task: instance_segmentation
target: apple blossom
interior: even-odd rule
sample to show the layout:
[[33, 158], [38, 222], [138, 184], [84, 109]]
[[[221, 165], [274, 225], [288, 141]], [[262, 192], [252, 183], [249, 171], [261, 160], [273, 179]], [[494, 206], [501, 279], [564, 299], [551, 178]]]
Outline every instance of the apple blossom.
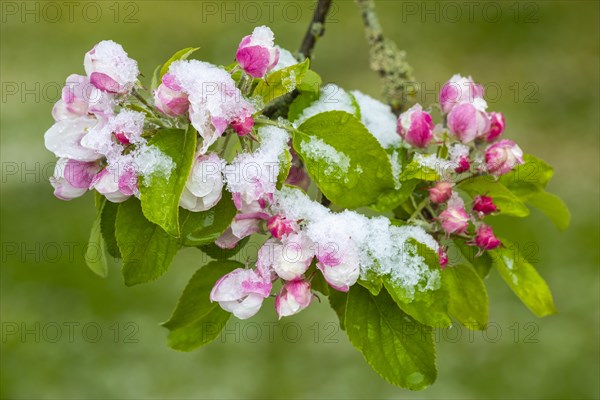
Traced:
[[101, 194], [102, 194], [110, 201], [114, 203], [119, 203], [128, 199], [132, 195], [121, 192], [120, 187], [126, 186], [121, 181], [118, 165], [108, 165], [96, 175], [90, 184], [90, 189], [92, 188], [96, 190]]
[[133, 87], [139, 74], [138, 66], [136, 61], [130, 58], [121, 45], [109, 40], [98, 42], [85, 56], [84, 61], [84, 67], [92, 85], [105, 92], [122, 94], [130, 91]]
[[255, 27], [251, 35], [245, 36], [240, 43], [236, 55], [236, 59], [242, 69], [254, 78], [260, 78], [264, 77], [266, 73], [272, 69], [277, 65], [279, 58], [279, 49], [274, 46], [274, 35], [270, 28], [265, 26]]
[[274, 247], [273, 263], [272, 265], [273, 269], [280, 278], [287, 280], [292, 280], [300, 278], [308, 269], [314, 256], [314, 246], [311, 240], [303, 233], [293, 233], [283, 238], [281, 245]]
[[217, 154], [213, 153], [209, 153], [205, 155], [197, 155], [194, 160], [190, 174], [188, 178], [181, 197], [179, 205], [183, 208], [194, 212], [205, 211], [215, 206], [222, 197], [223, 181], [221, 170], [223, 162]]
[[429, 113], [425, 112], [419, 104], [416, 104], [399, 116], [397, 123], [397, 131], [404, 140], [414, 147], [422, 148], [427, 146], [433, 138], [433, 133], [434, 125], [431, 117]]
[[433, 187], [428, 189], [429, 191], [429, 199], [434, 203], [443, 203], [447, 201], [450, 197], [452, 193], [452, 189], [454, 185], [453, 183], [442, 181], [438, 181]]
[[97, 162], [85, 162], [64, 158], [60, 158], [55, 165], [54, 175], [50, 179], [51, 184], [55, 188], [54, 195], [58, 198], [64, 200], [69, 200], [81, 196], [87, 192], [94, 177], [100, 168]]
[[464, 203], [457, 193], [453, 193], [449, 201], [446, 210], [440, 213], [438, 220], [441, 224], [443, 230], [448, 234], [459, 234], [463, 233], [467, 230], [470, 218], [464, 207]]
[[491, 250], [496, 248], [501, 245], [500, 240], [496, 238], [491, 227], [486, 225], [481, 225], [477, 230], [473, 243], [480, 248], [484, 250]]
[[503, 114], [499, 112], [492, 112], [489, 114], [490, 122], [490, 127], [489, 131], [486, 136], [487, 141], [491, 142], [495, 140], [500, 137], [504, 130], [506, 125], [505, 118]]
[[492, 198], [488, 196], [482, 195], [478, 195], [473, 200], [473, 210], [484, 215], [490, 214], [497, 211], [497, 207], [493, 202]]
[[440, 103], [443, 113], [447, 114], [457, 105], [466, 102], [472, 102], [477, 98], [483, 98], [484, 90], [482, 86], [475, 83], [471, 77], [466, 78], [456, 74], [447, 82], [443, 86], [440, 92]]
[[472, 103], [461, 103], [453, 108], [448, 115], [448, 127], [453, 134], [463, 143], [468, 143], [480, 137], [488, 132], [490, 128], [490, 121], [485, 110], [487, 106], [483, 99], [478, 98]]
[[447, 266], [448, 262], [448, 255], [446, 251], [440, 246], [438, 250], [439, 262], [441, 268], [443, 269]]
[[93, 149], [82, 146], [82, 140], [87, 134], [90, 129], [96, 126], [97, 121], [94, 117], [82, 116], [72, 119], [66, 119], [58, 121], [49, 129], [46, 132], [44, 136], [46, 148], [54, 153], [57, 157], [68, 158], [83, 161], [94, 161], [100, 159], [102, 155]]
[[253, 316], [259, 311], [264, 299], [269, 296], [272, 286], [271, 282], [262, 276], [254, 270], [238, 268], [220, 278], [215, 284], [210, 294], [210, 298], [211, 302], [218, 302], [221, 307], [225, 310], [231, 312], [239, 319], [247, 319]]
[[275, 238], [280, 239], [285, 236], [293, 232], [298, 228], [296, 222], [292, 220], [285, 218], [282, 214], [278, 214], [271, 217], [267, 222], [267, 228], [270, 232]]
[[309, 282], [302, 280], [293, 280], [285, 283], [282, 287], [280, 292], [275, 299], [275, 305], [277, 313], [280, 319], [285, 316], [291, 316], [301, 311], [309, 306], [313, 298]]
[[318, 260], [317, 267], [322, 272], [325, 279], [332, 288], [340, 291], [347, 292], [352, 285], [356, 282], [360, 274], [359, 259], [357, 250], [352, 243], [340, 243], [332, 242], [324, 245], [319, 245], [317, 257]]
[[497, 176], [503, 175], [509, 172], [517, 165], [524, 163], [523, 156], [523, 152], [517, 144], [511, 140], [507, 139], [504, 139], [486, 148], [485, 155], [485, 159], [487, 170], [490, 173]]
[[169, 116], [174, 117], [182, 115], [188, 111], [189, 105], [188, 95], [182, 91], [182, 87], [178, 85], [175, 78], [172, 74], [166, 73], [162, 78], [162, 82], [154, 92], [154, 104], [161, 112]]

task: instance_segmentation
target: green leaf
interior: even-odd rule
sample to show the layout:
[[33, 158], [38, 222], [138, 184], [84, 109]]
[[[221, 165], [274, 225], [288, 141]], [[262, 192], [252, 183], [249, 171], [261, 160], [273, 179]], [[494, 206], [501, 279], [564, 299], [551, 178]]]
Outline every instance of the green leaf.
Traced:
[[319, 99], [319, 93], [307, 92], [301, 92], [293, 101], [290, 105], [288, 111], [288, 120], [292, 122], [296, 120], [303, 112], [305, 108], [309, 107], [312, 103]]
[[185, 246], [190, 246], [195, 247], [213, 243], [230, 225], [237, 212], [231, 196], [232, 195], [225, 191], [221, 200], [212, 208], [208, 210], [199, 212], [192, 212], [184, 209], [180, 209], [181, 244]]
[[159, 129], [149, 142], [149, 144], [155, 146], [163, 153], [171, 158], [175, 166], [168, 176], [159, 171], [148, 177], [140, 178], [140, 197], [144, 214], [148, 220], [162, 227], [166, 232], [175, 237], [179, 237], [180, 233], [178, 221], [179, 207], [179, 201], [189, 175], [193, 161], [196, 147], [196, 131], [190, 125], [187, 131], [176, 129]]
[[280, 190], [288, 177], [291, 166], [292, 161], [292, 157], [290, 152], [286, 147], [279, 157], [279, 162], [280, 170], [278, 175], [277, 182], [276, 186], [278, 190]]
[[151, 83], [150, 90], [151, 88], [151, 93], [158, 88], [158, 87], [161, 83], [161, 77], [160, 73], [161, 69], [161, 65], [158, 65], [155, 69], [152, 75]]
[[244, 238], [232, 249], [223, 249], [214, 244], [199, 246], [199, 249], [212, 258], [216, 260], [224, 260], [229, 259], [233, 257], [241, 251], [248, 242], [251, 236], [247, 236], [249, 237]]
[[385, 151], [359, 120], [349, 113], [338, 111], [330, 111], [315, 115], [302, 123], [294, 135], [293, 146], [304, 162], [310, 176], [327, 198], [340, 207], [353, 208], [374, 204], [382, 193], [394, 187], [390, 162]]
[[500, 182], [508, 188], [519, 197], [526, 198], [529, 194], [537, 191], [537, 189], [544, 189], [554, 174], [553, 168], [544, 161], [534, 156], [527, 154], [523, 156], [525, 163], [517, 166], [510, 172], [500, 177]]
[[108, 201], [103, 197], [100, 199], [96, 199], [97, 212], [97, 216], [93, 223], [86, 251], [85, 258], [87, 266], [96, 274], [104, 278], [108, 275], [108, 269], [105, 251], [105, 245], [101, 230], [102, 213], [103, 209]]
[[451, 320], [448, 314], [448, 293], [446, 288], [442, 283], [442, 278], [438, 255], [426, 246], [411, 239], [409, 242], [410, 246], [405, 248], [404, 251], [413, 252], [415, 248], [418, 254], [424, 259], [429, 269], [430, 276], [429, 281], [421, 285], [434, 286], [426, 290], [422, 290], [417, 287], [413, 293], [408, 293], [405, 288], [400, 285], [389, 276], [383, 276], [383, 283], [385, 288], [397, 304], [399, 308], [419, 322], [432, 327], [446, 327], [451, 325]]
[[398, 189], [391, 190], [384, 193], [377, 199], [376, 203], [369, 207], [376, 211], [383, 212], [395, 209], [407, 201], [419, 182], [420, 181], [416, 179], [412, 179], [402, 183], [402, 186]]
[[176, 350], [189, 351], [206, 344], [218, 337], [231, 314], [223, 310], [218, 304], [210, 301], [210, 293], [214, 285], [221, 277], [237, 268], [243, 268], [243, 264], [233, 261], [216, 261], [208, 264], [197, 271], [191, 278], [183, 292], [174, 311], [168, 321], [164, 322], [163, 326], [170, 330], [168, 340], [169, 346]]
[[178, 51], [163, 65], [160, 71], [160, 76], [161, 80], [162, 78], [168, 71], [171, 64], [176, 61], [181, 60], [185, 60], [193, 53], [199, 49], [199, 48], [188, 47]]
[[[452, 242], [457, 248], [457, 249], [462, 255], [465, 261], [475, 269], [475, 270], [482, 279], [488, 276], [490, 270], [492, 266], [492, 259], [487, 251], [480, 254], [478, 254], [480, 251], [479, 247], [467, 245], [466, 241], [457, 239]], [[449, 248], [449, 257], [453, 257], [451, 254]]]
[[116, 219], [116, 238], [123, 260], [123, 267], [122, 271], [126, 285], [130, 286], [155, 280], [166, 272], [179, 247], [178, 240], [168, 234], [157, 225], [149, 221], [145, 218], [139, 201], [135, 198], [130, 198], [119, 206]]
[[305, 74], [301, 82], [297, 87], [298, 90], [303, 93], [310, 93], [317, 94], [317, 98], [320, 91], [322, 83], [322, 79], [319, 74], [317, 74], [314, 70], [308, 69]]
[[562, 231], [567, 229], [570, 223], [571, 217], [569, 210], [563, 201], [556, 195], [544, 191], [540, 191], [530, 195], [527, 199], [527, 204], [537, 208], [545, 214], [554, 224], [557, 228]]
[[449, 303], [448, 308], [450, 313], [459, 320], [462, 324], [470, 329], [485, 329], [488, 319], [488, 298], [486, 289], [483, 282], [473, 267], [463, 264], [457, 265], [445, 268], [442, 272], [444, 283], [449, 293]]
[[440, 175], [434, 168], [423, 166], [415, 157], [407, 164], [402, 166], [402, 171], [399, 176], [399, 181], [406, 181], [415, 179], [425, 181], [435, 181], [440, 180]]
[[481, 176], [476, 178], [468, 179], [457, 186], [473, 198], [478, 195], [487, 195], [492, 197], [494, 203], [498, 208], [501, 214], [509, 215], [519, 217], [525, 217], [529, 215], [529, 210], [523, 202], [499, 181], [492, 181], [490, 177]]
[[299, 85], [300, 85], [305, 75], [308, 70], [310, 61], [307, 58], [305, 61], [273, 72], [267, 75], [264, 79], [259, 81], [253, 92], [252, 97], [258, 101], [265, 105], [268, 104], [277, 98], [294, 90]]
[[557, 312], [553, 302], [552, 295], [549, 288], [544, 280], [535, 269], [521, 254], [515, 246], [505, 239], [500, 239], [506, 247], [496, 249], [489, 252], [492, 258], [494, 267], [498, 270], [503, 279], [524, 304], [538, 317], [554, 314]]
[[115, 223], [119, 204], [106, 201], [102, 209], [100, 228], [108, 254], [116, 259], [120, 259], [121, 255], [117, 243], [115, 235]]
[[365, 275], [364, 278], [365, 279], [361, 278], [356, 282], [365, 288], [369, 290], [369, 292], [375, 296], [377, 296], [381, 290], [383, 286], [383, 281], [382, 277], [374, 272], [369, 270]]
[[345, 329], [345, 325], [346, 307], [347, 303], [348, 295], [347, 293], [335, 290], [330, 290], [328, 295], [330, 305], [337, 315], [339, 319], [340, 328], [343, 330]]
[[376, 297], [359, 285], [354, 285], [348, 295], [346, 311], [346, 331], [351, 342], [363, 355], [371, 367], [388, 382], [395, 385], [413, 390], [421, 390], [432, 384], [438, 375], [435, 364], [435, 348], [431, 329], [423, 326], [400, 310], [387, 292], [383, 291]]

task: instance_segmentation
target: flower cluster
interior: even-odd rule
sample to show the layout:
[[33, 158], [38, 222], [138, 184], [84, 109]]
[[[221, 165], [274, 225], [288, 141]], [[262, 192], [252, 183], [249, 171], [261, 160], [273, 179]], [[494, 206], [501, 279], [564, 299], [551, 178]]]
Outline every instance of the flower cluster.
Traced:
[[[506, 174], [516, 166], [524, 163], [522, 149], [510, 139], [501, 139], [506, 125], [504, 115], [498, 112], [486, 112], [487, 104], [484, 99], [484, 91], [482, 86], [475, 83], [471, 77], [466, 78], [456, 74], [442, 86], [439, 98], [439, 105], [444, 118], [444, 123], [434, 125], [430, 114], [417, 104], [398, 117], [397, 132], [415, 151], [422, 151], [431, 145], [446, 148], [449, 154], [450, 162], [439, 160], [439, 164], [432, 167], [446, 167], [450, 165], [459, 178], [467, 175], [466, 179], [486, 173], [496, 177]], [[493, 199], [484, 193], [474, 198], [471, 208], [468, 212], [464, 202], [454, 190], [455, 184], [449, 179], [436, 182], [429, 188], [429, 201], [432, 205], [430, 216], [447, 236], [451, 235], [466, 236], [472, 239], [467, 243], [477, 246], [482, 250], [492, 250], [502, 244], [495, 236], [491, 227], [481, 221], [485, 216], [498, 211]], [[440, 248], [440, 263], [443, 268], [448, 261], [443, 249]], [[470, 235], [468, 230], [471, 223], [476, 228]]]

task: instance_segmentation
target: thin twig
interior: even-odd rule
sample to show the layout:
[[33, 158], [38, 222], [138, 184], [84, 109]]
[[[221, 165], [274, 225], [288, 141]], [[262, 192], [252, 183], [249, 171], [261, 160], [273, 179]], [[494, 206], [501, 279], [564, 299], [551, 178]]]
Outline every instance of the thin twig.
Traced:
[[325, 22], [332, 0], [318, 0], [311, 23], [308, 28], [298, 52], [305, 58], [311, 58], [314, 47], [318, 39], [323, 36], [324, 32]]
[[[324, 28], [326, 19], [332, 0], [317, 0], [317, 2], [313, 16], [298, 52], [301, 58], [311, 58], [317, 39], [323, 36], [325, 31]], [[286, 117], [288, 112], [289, 106], [292, 102], [300, 93], [296, 90], [293, 91], [279, 98], [264, 109], [263, 114], [269, 118], [276, 118], [280, 116]]]
[[379, 74], [382, 82], [383, 93], [383, 97], [397, 115], [403, 110], [405, 104], [415, 96], [418, 89], [415, 80], [412, 75], [412, 69], [406, 60], [406, 55], [404, 51], [399, 50], [395, 42], [385, 37], [375, 10], [374, 0], [355, 0], [361, 11], [366, 36], [370, 49], [370, 63], [371, 69]]

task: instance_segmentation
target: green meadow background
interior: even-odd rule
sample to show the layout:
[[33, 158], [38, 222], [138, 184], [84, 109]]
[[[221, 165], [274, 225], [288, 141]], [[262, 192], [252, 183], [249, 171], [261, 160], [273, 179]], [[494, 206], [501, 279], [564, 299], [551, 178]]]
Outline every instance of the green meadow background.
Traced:
[[[67, 203], [54, 198], [48, 181], [55, 157], [44, 148], [43, 133], [52, 125], [51, 108], [67, 75], [83, 72], [83, 54], [99, 41], [110, 38], [122, 44], [148, 79], [157, 65], [185, 46], [201, 47], [195, 57], [219, 64], [231, 63], [239, 40], [257, 25], [268, 24], [275, 32], [277, 44], [294, 51], [298, 47], [311, 15], [312, 2], [217, 1], [63, 2], [2, 2], [0, 41], [2, 96], [0, 117], [2, 174], [1, 189], [1, 397], [9, 399], [234, 398], [407, 398], [502, 399], [599, 398], [599, 350], [599, 3], [595, 1], [479, 2], [470, 10], [464, 2], [376, 1], [384, 32], [404, 49], [424, 90], [418, 100], [426, 105], [436, 100], [435, 88], [456, 73], [470, 75], [488, 87], [490, 109], [504, 112], [507, 120], [506, 136], [553, 165], [557, 171], [549, 189], [564, 198], [572, 213], [572, 226], [561, 234], [536, 210], [526, 220], [496, 217], [492, 224], [501, 234], [513, 236], [551, 286], [560, 314], [538, 320], [523, 306], [493, 270], [486, 282], [490, 298], [490, 329], [472, 333], [461, 327], [437, 332], [439, 378], [429, 390], [415, 393], [391, 386], [377, 376], [351, 346], [328, 305], [317, 303], [297, 316], [277, 322], [272, 300], [267, 300], [260, 314], [247, 322], [232, 319], [224, 336], [207, 346], [191, 353], [176, 352], [166, 347], [166, 330], [158, 324], [167, 319], [189, 277], [207, 260], [200, 252], [188, 249], [178, 254], [168, 273], [156, 282], [131, 288], [124, 287], [117, 262], [111, 262], [108, 279], [98, 278], [86, 268], [82, 252], [95, 214], [91, 194]], [[357, 7], [352, 1], [336, 1], [325, 36], [318, 42], [312, 67], [327, 81], [379, 97], [379, 80], [369, 69], [368, 52]]]

